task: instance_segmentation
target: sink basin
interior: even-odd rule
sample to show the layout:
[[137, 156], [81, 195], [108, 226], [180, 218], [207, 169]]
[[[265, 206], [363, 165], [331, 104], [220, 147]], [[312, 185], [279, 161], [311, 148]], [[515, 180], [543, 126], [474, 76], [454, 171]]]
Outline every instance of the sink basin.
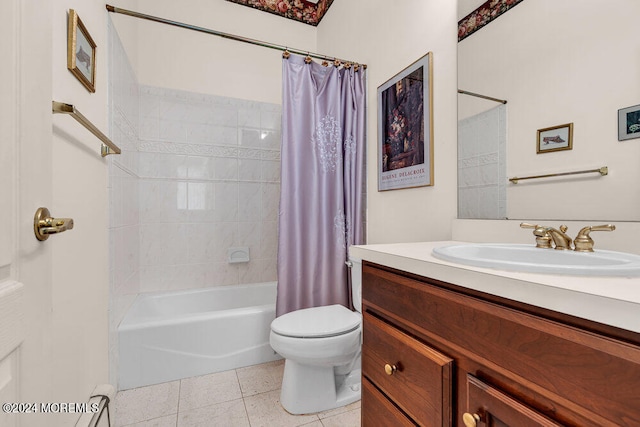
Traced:
[[461, 244], [438, 247], [433, 249], [433, 256], [439, 259], [455, 263], [480, 267], [492, 268], [509, 271], [586, 276], [601, 276], [636, 277], [640, 276], [640, 256], [626, 253], [602, 250], [586, 253], [567, 250], [541, 249], [532, 245], [516, 244]]

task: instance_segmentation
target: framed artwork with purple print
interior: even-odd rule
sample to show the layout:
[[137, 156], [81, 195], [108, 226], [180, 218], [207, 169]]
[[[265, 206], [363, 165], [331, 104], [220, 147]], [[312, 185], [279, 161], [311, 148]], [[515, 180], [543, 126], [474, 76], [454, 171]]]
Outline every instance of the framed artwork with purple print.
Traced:
[[537, 130], [537, 154], [566, 150], [572, 150], [573, 130], [573, 123], [564, 124]]
[[433, 54], [431, 51], [377, 88], [378, 125], [378, 191], [382, 191], [433, 185], [433, 123], [432, 70]]
[[73, 9], [70, 9], [68, 15], [67, 60], [67, 67], [71, 72], [85, 87], [91, 93], [95, 93], [96, 49], [96, 45], [86, 28], [77, 14]]
[[640, 105], [637, 105], [625, 108], [618, 110], [618, 140], [620, 141], [637, 138], [640, 138]]

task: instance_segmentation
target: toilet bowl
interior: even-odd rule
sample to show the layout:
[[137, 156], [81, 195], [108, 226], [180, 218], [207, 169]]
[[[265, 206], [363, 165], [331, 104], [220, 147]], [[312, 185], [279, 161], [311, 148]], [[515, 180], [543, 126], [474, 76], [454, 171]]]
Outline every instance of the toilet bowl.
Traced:
[[339, 304], [303, 309], [288, 313], [277, 318], [271, 323], [270, 343], [272, 348], [285, 359], [285, 365], [281, 391], [281, 404], [289, 413], [296, 414], [316, 413], [346, 405], [360, 399], [361, 365], [360, 353], [362, 336], [361, 327], [361, 261], [352, 259], [349, 264], [351, 265], [352, 289], [353, 300], [356, 311], [352, 311]]

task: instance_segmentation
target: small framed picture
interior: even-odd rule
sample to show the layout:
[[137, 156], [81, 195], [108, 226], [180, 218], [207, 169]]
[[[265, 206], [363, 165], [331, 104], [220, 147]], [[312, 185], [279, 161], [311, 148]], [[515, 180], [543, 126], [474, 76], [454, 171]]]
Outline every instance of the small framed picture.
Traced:
[[557, 151], [570, 150], [572, 149], [573, 130], [573, 123], [570, 123], [537, 130], [537, 154]]
[[618, 110], [618, 140], [620, 141], [637, 138], [640, 138], [640, 105], [633, 106]]
[[67, 58], [67, 67], [76, 78], [91, 92], [95, 93], [95, 71], [96, 45], [86, 28], [77, 14], [73, 9], [70, 9], [68, 16], [68, 35]]

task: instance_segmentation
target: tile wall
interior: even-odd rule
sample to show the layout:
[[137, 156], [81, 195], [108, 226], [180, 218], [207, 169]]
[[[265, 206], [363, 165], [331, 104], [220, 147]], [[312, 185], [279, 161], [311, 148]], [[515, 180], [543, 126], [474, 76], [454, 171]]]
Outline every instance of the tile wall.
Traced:
[[[280, 167], [280, 105], [271, 104], [143, 86], [140, 90], [140, 142], [139, 146], [140, 194], [140, 251], [141, 291], [179, 290], [212, 286], [271, 281], [276, 280], [276, 260]], [[232, 247], [249, 247], [251, 260], [247, 263], [229, 264], [227, 250]]]
[[139, 257], [140, 239], [139, 203], [138, 144], [139, 89], [136, 77], [118, 35], [109, 18], [108, 22], [109, 54], [109, 110], [110, 136], [114, 143], [122, 149], [122, 155], [111, 155], [106, 158], [109, 163], [109, 235], [110, 244], [109, 333], [110, 384], [117, 384], [117, 368], [118, 352], [117, 327], [140, 288], [140, 274]]
[[506, 106], [502, 105], [495, 108], [459, 121], [458, 126], [458, 219], [506, 219]]
[[[276, 280], [277, 225], [280, 183], [280, 131], [281, 109], [279, 105], [139, 85], [131, 64], [113, 25], [109, 22], [109, 50], [110, 132], [112, 140], [123, 149], [123, 154], [109, 156], [110, 238], [110, 381], [116, 385], [118, 358], [117, 327], [137, 295], [142, 292], [168, 291]], [[247, 263], [229, 264], [227, 251], [233, 247], [249, 247], [251, 261]]]

